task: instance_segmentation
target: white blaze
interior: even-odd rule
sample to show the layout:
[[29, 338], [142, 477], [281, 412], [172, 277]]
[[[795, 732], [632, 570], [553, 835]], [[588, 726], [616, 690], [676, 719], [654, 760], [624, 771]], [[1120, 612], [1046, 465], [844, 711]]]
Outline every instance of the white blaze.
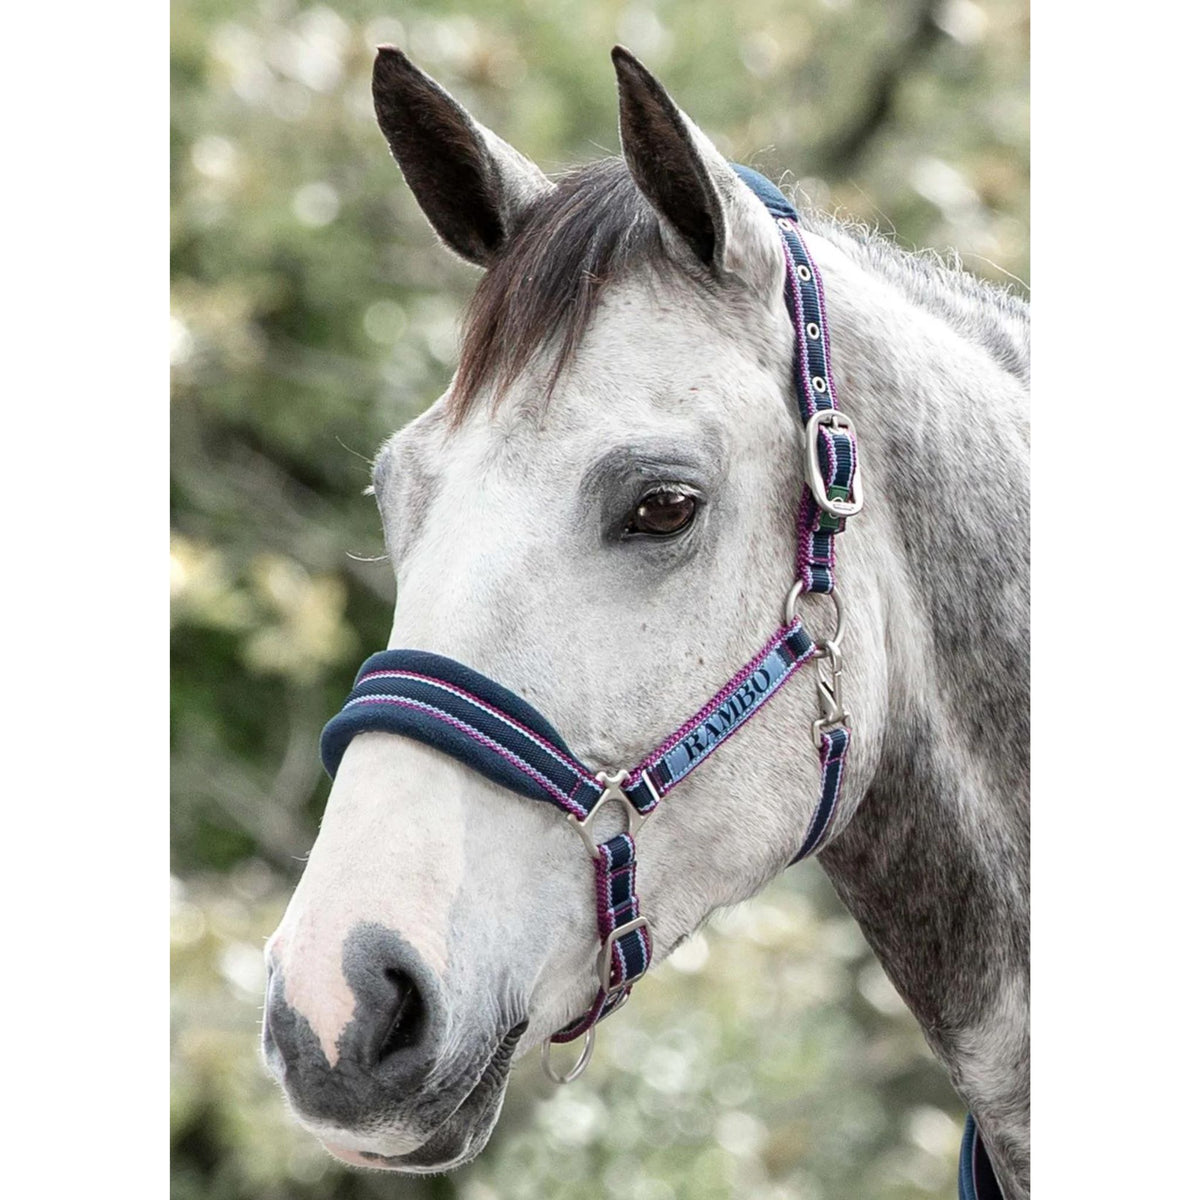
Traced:
[[[373, 733], [357, 735], [346, 751], [307, 867], [272, 942], [273, 953], [283, 975], [285, 1000], [311, 1025], [331, 1066], [338, 1061], [337, 1041], [353, 1014], [356, 1001], [341, 968], [344, 938], [357, 924], [376, 923], [394, 931], [411, 945], [436, 976], [446, 975], [450, 908], [462, 877], [464, 856], [461, 786], [452, 760], [396, 735]], [[436, 803], [405, 804], [415, 796], [436, 796]]]

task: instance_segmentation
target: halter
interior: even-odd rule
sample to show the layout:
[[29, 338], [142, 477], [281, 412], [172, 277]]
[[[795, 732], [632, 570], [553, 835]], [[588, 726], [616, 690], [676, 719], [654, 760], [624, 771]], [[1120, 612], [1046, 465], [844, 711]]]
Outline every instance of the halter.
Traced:
[[[810, 732], [822, 768], [819, 801], [791, 862], [807, 857], [820, 847], [836, 814], [850, 732], [841, 689], [844, 612], [834, 586], [835, 537], [862, 505], [854, 425], [837, 407], [821, 279], [804, 242], [795, 208], [759, 173], [733, 163], [736, 172], [768, 210], [776, 224], [786, 254], [785, 300], [795, 331], [794, 387], [804, 427], [804, 487], [798, 510], [795, 582], [784, 603], [781, 626], [764, 646], [711, 699], [636, 765], [613, 773], [585, 766], [547, 719], [510, 690], [455, 660], [418, 650], [389, 650], [372, 655], [360, 670], [344, 707], [326, 726], [321, 737], [321, 760], [332, 778], [352, 738], [363, 732], [386, 732], [419, 740], [522, 796], [556, 805], [582, 840], [593, 862], [599, 942], [597, 961], [598, 991], [589, 1009], [543, 1044], [543, 1065], [554, 1080], [568, 1083], [583, 1071], [591, 1057], [597, 1022], [617, 1009], [649, 967], [653, 948], [650, 926], [640, 911], [636, 888], [636, 833], [666, 796], [764, 707], [773, 695], [807, 663], [816, 662], [818, 713]], [[807, 592], [829, 595], [835, 605], [836, 629], [832, 638], [815, 640], [804, 630], [797, 612], [799, 597]], [[560, 1076], [549, 1066], [548, 1047], [586, 1035], [583, 1049], [570, 1071]], [[591, 824], [606, 804], [624, 812], [626, 830], [597, 843]]]

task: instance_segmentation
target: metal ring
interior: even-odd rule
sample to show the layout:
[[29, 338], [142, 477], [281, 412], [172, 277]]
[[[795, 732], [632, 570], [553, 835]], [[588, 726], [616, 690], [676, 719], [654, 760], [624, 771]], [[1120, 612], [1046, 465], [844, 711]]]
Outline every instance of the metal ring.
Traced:
[[826, 383], [824, 378], [820, 376], [813, 376], [811, 380], [812, 385], [815, 391], [822, 394], [826, 392]]
[[584, 1047], [572, 1068], [564, 1075], [558, 1074], [550, 1063], [550, 1048], [553, 1042], [548, 1038], [541, 1043], [541, 1065], [545, 1074], [554, 1082], [560, 1085], [570, 1083], [580, 1076], [587, 1067], [593, 1052], [595, 1041], [595, 1024], [586, 1030]]
[[812, 276], [811, 270], [805, 264], [799, 264], [797, 267], [797, 274], [802, 281], [807, 282], [811, 280]]
[[806, 327], [806, 331], [809, 338], [815, 340], [819, 339], [820, 335], [820, 327], [814, 322], [809, 322]]
[[[827, 657], [828, 651], [827, 646], [832, 645], [835, 649], [839, 649], [845, 628], [845, 616], [844, 607], [836, 588], [827, 593], [811, 593], [815, 595], [827, 595], [833, 602], [835, 609], [836, 628], [832, 638], [815, 640], [817, 651], [814, 657], [819, 658]], [[784, 609], [784, 625], [790, 625], [797, 619], [799, 598], [804, 592], [804, 581], [797, 581], [790, 590], [786, 599]]]

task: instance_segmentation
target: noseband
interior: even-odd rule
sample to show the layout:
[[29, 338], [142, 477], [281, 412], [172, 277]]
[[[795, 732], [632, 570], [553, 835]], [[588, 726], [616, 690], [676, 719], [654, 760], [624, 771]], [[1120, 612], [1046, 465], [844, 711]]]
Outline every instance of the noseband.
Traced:
[[[584, 1071], [593, 1050], [596, 1023], [622, 1005], [651, 963], [652, 935], [636, 894], [635, 834], [670, 791], [763, 708], [768, 700], [808, 662], [826, 662], [815, 670], [818, 714], [810, 729], [822, 770], [819, 801], [791, 862], [819, 849], [835, 815], [850, 734], [841, 692], [843, 609], [834, 587], [834, 539], [862, 503], [853, 423], [837, 409], [820, 275], [805, 246], [794, 207], [760, 174], [735, 164], [734, 169], [773, 216], [786, 254], [785, 300], [795, 330], [794, 388], [805, 430], [803, 493], [799, 505], [796, 580], [783, 605], [781, 626], [766, 644], [706, 704], [636, 765], [610, 774], [581, 763], [547, 719], [508, 689], [455, 660], [417, 650], [389, 650], [372, 655], [361, 669], [344, 708], [326, 725], [321, 738], [322, 761], [332, 778], [352, 738], [363, 732], [386, 732], [419, 740], [518, 794], [559, 807], [593, 860], [599, 937], [597, 994], [588, 1010], [548, 1040], [563, 1043], [587, 1035], [581, 1055], [566, 1076], [553, 1072], [543, 1043], [543, 1064], [553, 1079], [566, 1083]], [[814, 641], [802, 626], [796, 610], [801, 593], [830, 595], [837, 611], [833, 637]], [[624, 812], [626, 830], [597, 843], [591, 824], [606, 804]]]

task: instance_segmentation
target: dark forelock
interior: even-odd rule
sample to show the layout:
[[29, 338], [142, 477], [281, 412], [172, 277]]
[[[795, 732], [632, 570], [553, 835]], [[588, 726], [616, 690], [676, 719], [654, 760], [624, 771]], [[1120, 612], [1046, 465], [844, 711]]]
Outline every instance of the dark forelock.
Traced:
[[667, 262], [656, 216], [635, 185], [622, 158], [608, 158], [584, 166], [563, 177], [522, 215], [509, 245], [484, 276], [465, 313], [460, 361], [449, 399], [453, 419], [460, 419], [482, 387], [492, 382], [500, 392], [512, 384], [540, 348], [558, 340], [546, 391], [550, 391], [576, 350], [606, 286], [637, 264], [661, 266]]

